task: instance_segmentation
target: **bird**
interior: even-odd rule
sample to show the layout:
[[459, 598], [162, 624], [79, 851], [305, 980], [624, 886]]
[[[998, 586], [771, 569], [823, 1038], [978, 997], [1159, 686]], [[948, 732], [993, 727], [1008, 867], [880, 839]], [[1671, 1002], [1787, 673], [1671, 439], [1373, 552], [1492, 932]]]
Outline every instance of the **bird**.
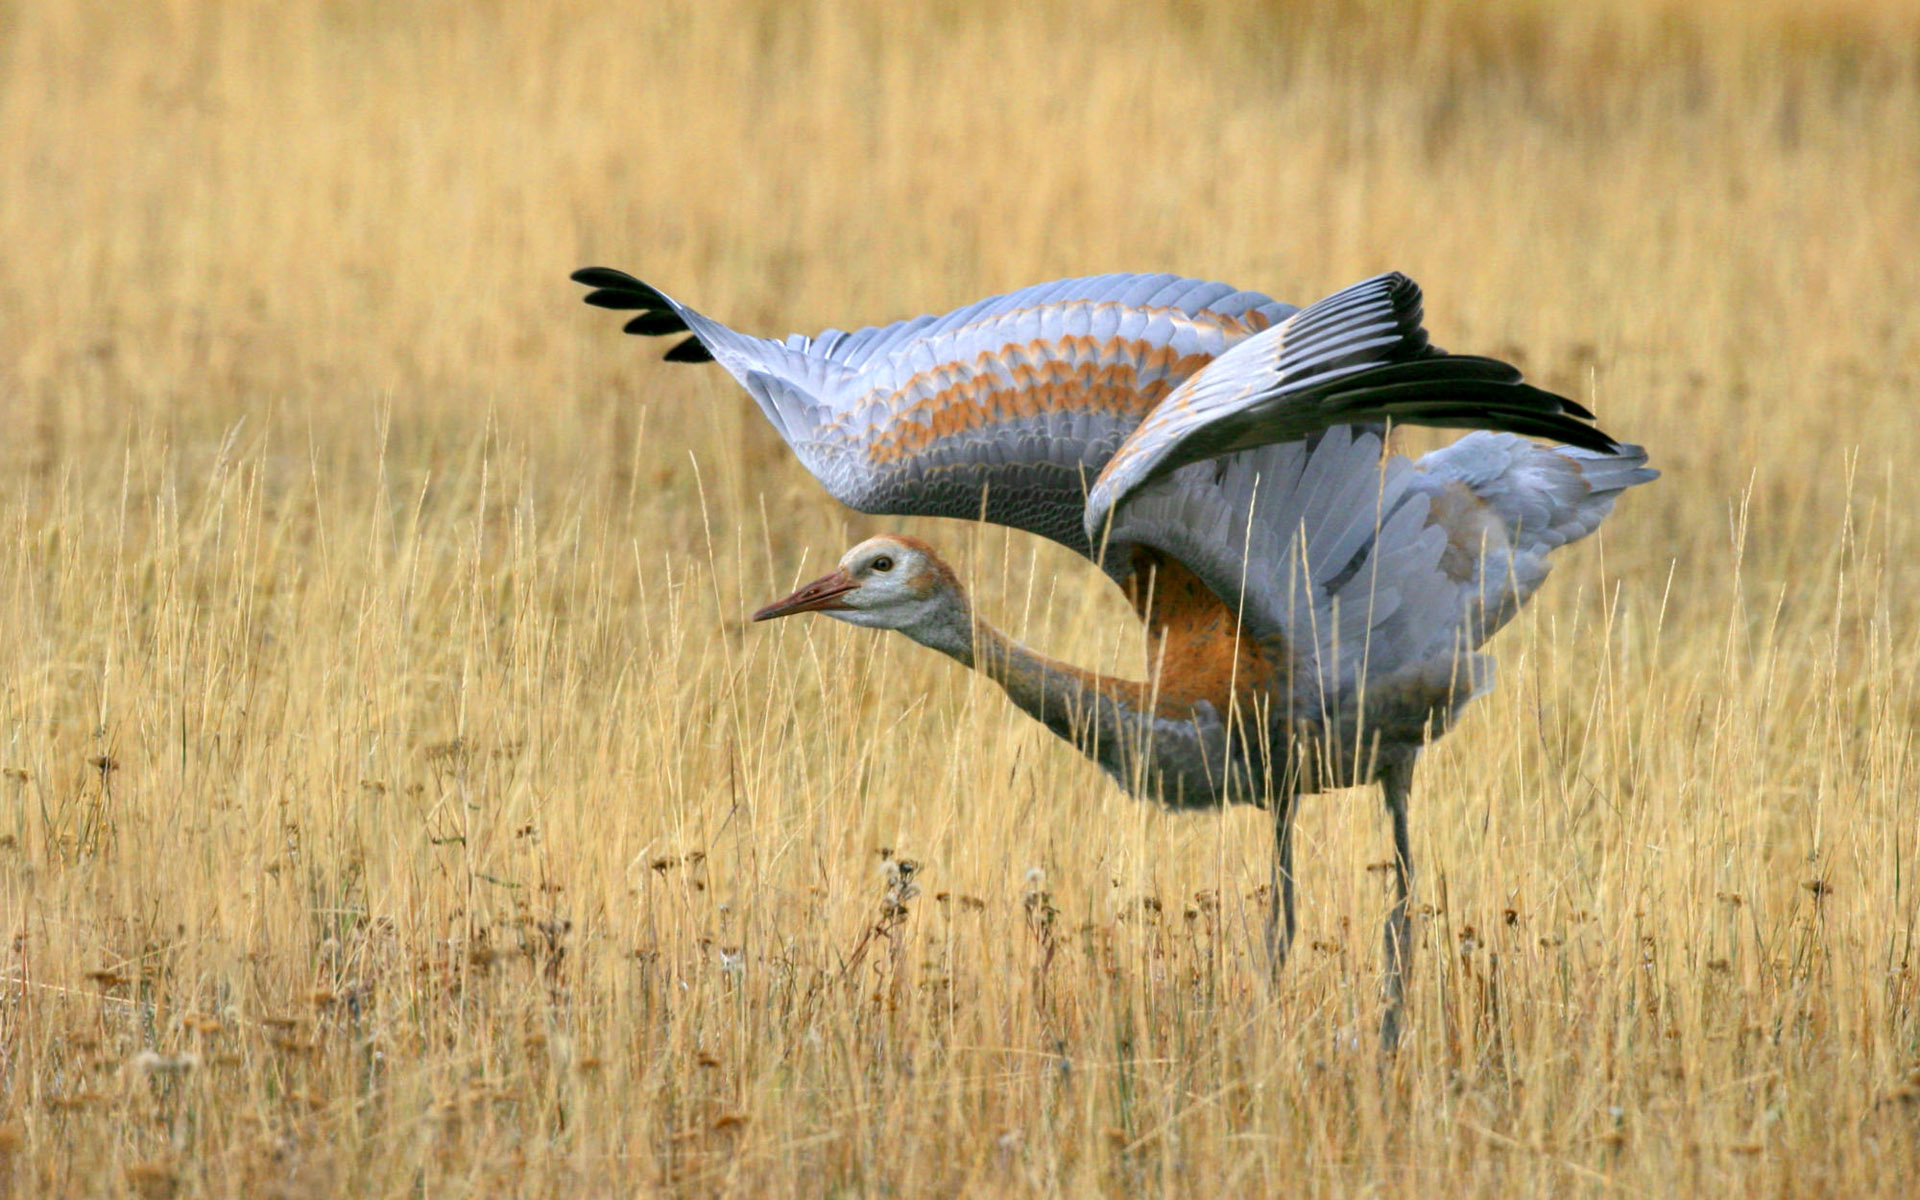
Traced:
[[[888, 325], [771, 340], [733, 330], [621, 271], [593, 266], [573, 273], [591, 306], [634, 312], [627, 333], [678, 337], [666, 360], [718, 363], [747, 391], [804, 467], [838, 500], [865, 513], [976, 519], [1028, 531], [1089, 557], [1124, 591], [1148, 631], [1145, 678], [1117, 680], [1041, 655], [1000, 631], [978, 614], [958, 576], [925, 540], [898, 533], [852, 546], [832, 571], [753, 613], [754, 622], [816, 612], [857, 626], [893, 630], [990, 678], [1023, 710], [1098, 766], [1128, 793], [1179, 810], [1252, 803], [1273, 813], [1274, 845], [1264, 943], [1276, 981], [1295, 935], [1294, 819], [1301, 795], [1378, 782], [1393, 831], [1393, 895], [1383, 929], [1382, 1048], [1398, 1048], [1411, 966], [1409, 805], [1416, 760], [1494, 680], [1484, 644], [1545, 581], [1551, 552], [1594, 532], [1624, 490], [1656, 478], [1644, 449], [1607, 436], [1579, 403], [1526, 383], [1517, 367], [1490, 357], [1449, 354], [1429, 342], [1421, 288], [1398, 271], [1372, 276], [1302, 308], [1228, 285], [1169, 274], [1111, 274], [1046, 283]], [[1391, 428], [1411, 424], [1473, 431], [1415, 460], [1390, 449]]]

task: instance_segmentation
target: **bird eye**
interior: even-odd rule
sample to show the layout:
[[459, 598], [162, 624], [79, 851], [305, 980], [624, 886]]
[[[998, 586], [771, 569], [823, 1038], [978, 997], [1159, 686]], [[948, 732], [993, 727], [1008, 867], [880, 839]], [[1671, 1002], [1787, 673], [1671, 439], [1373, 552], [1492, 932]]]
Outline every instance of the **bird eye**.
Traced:
[[872, 560], [869, 566], [872, 571], [884, 573], [890, 571], [894, 564], [891, 557], [883, 555]]

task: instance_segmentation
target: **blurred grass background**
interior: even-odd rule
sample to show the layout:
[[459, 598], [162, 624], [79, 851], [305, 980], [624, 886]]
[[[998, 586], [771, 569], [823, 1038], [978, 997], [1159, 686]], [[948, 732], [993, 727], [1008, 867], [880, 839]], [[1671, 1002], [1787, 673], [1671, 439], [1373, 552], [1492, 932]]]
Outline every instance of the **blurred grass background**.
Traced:
[[[1920, 1032], [1913, 958], [1920, 531], [1910, 465], [1920, 453], [1920, 14], [1892, 0], [1130, 4], [36, 3], [0, 3], [0, 920], [0, 1187], [18, 1195], [1235, 1194], [1905, 1193], [1920, 1164]], [[1174, 269], [1303, 302], [1390, 267], [1422, 281], [1437, 343], [1510, 358], [1652, 451], [1664, 480], [1631, 495], [1496, 644], [1503, 684], [1422, 765], [1413, 816], [1421, 916], [1409, 1046], [1384, 1068], [1372, 1048], [1386, 835], [1371, 791], [1305, 803], [1301, 948], [1272, 996], [1257, 945], [1270, 835], [1261, 813], [1174, 817], [1127, 800], [983, 684], [901, 640], [817, 622], [743, 629], [741, 617], [870, 532], [905, 526], [950, 554], [992, 618], [1055, 655], [1134, 675], [1140, 637], [1112, 589], [1064, 551], [959, 524], [865, 519], [829, 501], [720, 371], [673, 367], [579, 303], [569, 269], [621, 265], [738, 327], [769, 333], [876, 322], [1071, 273]], [[885, 919], [886, 860], [917, 862], [920, 897]]]

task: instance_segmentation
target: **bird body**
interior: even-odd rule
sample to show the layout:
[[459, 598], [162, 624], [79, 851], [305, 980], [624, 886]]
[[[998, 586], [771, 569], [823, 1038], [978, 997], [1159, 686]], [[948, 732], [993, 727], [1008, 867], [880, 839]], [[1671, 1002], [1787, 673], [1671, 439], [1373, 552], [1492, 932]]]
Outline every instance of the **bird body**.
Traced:
[[[1382, 1038], [1395, 1043], [1410, 942], [1405, 910], [1411, 863], [1405, 816], [1414, 760], [1493, 679], [1482, 645], [1546, 579], [1549, 552], [1595, 530], [1622, 490], [1654, 478], [1642, 450], [1607, 439], [1577, 404], [1527, 385], [1510, 365], [1432, 348], [1422, 327], [1420, 289], [1402, 275], [1379, 275], [1302, 310], [1228, 286], [1166, 276], [1106, 276], [1057, 282], [883, 327], [774, 341], [737, 333], [619, 272], [594, 267], [576, 273], [595, 305], [639, 310], [630, 332], [692, 334], [667, 357], [720, 363], [747, 389], [802, 462], [837, 498], [862, 511], [984, 519], [1050, 537], [1093, 559], [1124, 589], [1149, 630], [1147, 674], [1136, 682], [1099, 676], [1029, 650], [976, 615], [957, 576], [924, 541], [892, 534], [852, 548], [833, 572], [754, 614], [757, 621], [815, 610], [855, 624], [894, 629], [991, 677], [1016, 705], [1080, 750], [1130, 793], [1179, 808], [1254, 803], [1275, 811], [1274, 905], [1268, 935], [1276, 971], [1293, 934], [1292, 816], [1298, 794], [1379, 780], [1395, 827], [1397, 897], [1386, 928], [1388, 1000]], [[1386, 451], [1391, 422], [1479, 430], [1415, 461]], [[1570, 445], [1544, 446], [1517, 434], [1553, 436]]]
[[[1273, 808], [1277, 798], [1373, 781], [1385, 747], [1419, 747], [1446, 731], [1463, 705], [1492, 685], [1493, 663], [1477, 649], [1545, 579], [1547, 551], [1598, 524], [1620, 490], [1647, 477], [1638, 452], [1607, 456], [1568, 448], [1549, 449], [1510, 435], [1477, 433], [1415, 462], [1382, 455], [1377, 435], [1338, 429], [1311, 447], [1293, 442], [1252, 453], [1246, 473], [1271, 485], [1264, 504], [1249, 481], [1244, 511], [1232, 473], [1214, 485], [1225, 525], [1212, 540], [1244, 548], [1249, 584], [1278, 633], [1254, 631], [1249, 604], [1229, 605], [1177, 557], [1153, 522], [1166, 517], [1149, 500], [1128, 533], [1148, 540], [1127, 546], [1126, 591], [1149, 631], [1144, 680], [1097, 675], [1027, 650], [974, 614], [956, 574], [921, 540], [892, 534], [856, 545], [836, 572], [755, 615], [757, 620], [819, 610], [853, 623], [893, 628], [993, 678], [1021, 708], [1082, 750], [1130, 793], [1173, 807], [1198, 808], [1238, 802]], [[951, 597], [938, 624], [810, 603], [822, 590], [857, 583], [837, 597], [871, 598], [858, 565], [878, 555], [917, 584], [916, 596]], [[1172, 515], [1190, 530], [1203, 483], [1182, 479], [1170, 488]], [[1328, 528], [1329, 510], [1349, 507], [1352, 482], [1363, 483], [1357, 532]], [[1542, 478], [1520, 487], [1513, 478], [1526, 471]]]

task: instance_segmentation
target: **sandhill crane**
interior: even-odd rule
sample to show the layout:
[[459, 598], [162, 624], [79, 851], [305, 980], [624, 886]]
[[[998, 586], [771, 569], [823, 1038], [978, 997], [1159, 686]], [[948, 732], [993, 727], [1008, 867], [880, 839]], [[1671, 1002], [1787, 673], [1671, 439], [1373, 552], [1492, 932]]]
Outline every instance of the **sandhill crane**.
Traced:
[[[1298, 795], [1378, 780], [1392, 821], [1394, 896], [1385, 925], [1383, 1045], [1397, 1046], [1410, 959], [1408, 802], [1415, 759], [1492, 680], [1481, 646], [1545, 580], [1549, 551], [1594, 531], [1624, 489], [1655, 478], [1640, 447], [1613, 443], [1578, 404], [1523, 383], [1517, 369], [1490, 358], [1448, 355], [1427, 342], [1419, 287], [1399, 273], [1364, 280], [1302, 310], [1229, 286], [1164, 275], [1110, 275], [1053, 282], [883, 327], [773, 340], [740, 334], [619, 271], [589, 267], [574, 274], [594, 306], [637, 311], [628, 333], [689, 335], [665, 356], [677, 362], [718, 361], [752, 396], [806, 468], [838, 499], [863, 512], [976, 518], [1034, 532], [1091, 557], [1125, 590], [1149, 630], [1146, 681], [1107, 679], [1037, 654], [979, 619], [955, 573], [923, 541], [895, 534], [855, 545], [832, 572], [753, 614], [756, 621], [816, 611], [856, 625], [895, 630], [992, 678], [1018, 706], [1089, 757], [1130, 793], [1182, 808], [1254, 803], [1274, 811], [1276, 838], [1266, 939], [1276, 975], [1294, 936], [1293, 816]], [[1396, 422], [1478, 430], [1416, 461], [1385, 452], [1386, 425]], [[1551, 437], [1570, 444], [1546, 447], [1514, 434]]]

